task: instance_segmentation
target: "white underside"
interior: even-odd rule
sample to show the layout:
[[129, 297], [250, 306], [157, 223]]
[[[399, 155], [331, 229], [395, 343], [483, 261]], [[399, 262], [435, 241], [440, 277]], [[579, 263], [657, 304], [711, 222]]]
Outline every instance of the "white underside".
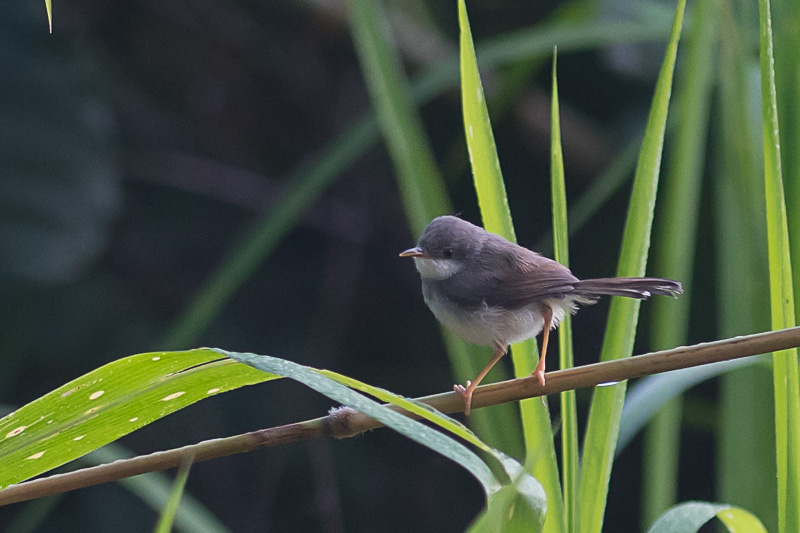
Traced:
[[[501, 347], [535, 337], [543, 331], [544, 321], [541, 305], [537, 304], [513, 310], [502, 308], [485, 306], [477, 310], [467, 311], [455, 307], [451, 302], [438, 299], [426, 294], [426, 302], [438, 320], [454, 334], [470, 343], [484, 346]], [[558, 325], [567, 312], [575, 312], [576, 303], [570, 299], [548, 300], [542, 303], [551, 308], [553, 313], [551, 329]]]

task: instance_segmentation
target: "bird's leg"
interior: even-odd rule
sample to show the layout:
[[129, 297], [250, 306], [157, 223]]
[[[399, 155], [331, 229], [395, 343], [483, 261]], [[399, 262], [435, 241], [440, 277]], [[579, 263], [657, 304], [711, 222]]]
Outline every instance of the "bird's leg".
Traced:
[[507, 350], [506, 346], [497, 346], [493, 355], [490, 360], [477, 376], [474, 381], [467, 381], [466, 386], [458, 385], [454, 385], [454, 391], [464, 398], [465, 407], [464, 414], [470, 415], [472, 395], [475, 389], [492, 368], [505, 354]]
[[550, 331], [552, 323], [552, 309], [546, 305], [543, 309], [542, 314], [544, 319], [544, 323], [541, 354], [539, 361], [532, 375], [537, 378], [541, 386], [545, 386], [545, 364]]

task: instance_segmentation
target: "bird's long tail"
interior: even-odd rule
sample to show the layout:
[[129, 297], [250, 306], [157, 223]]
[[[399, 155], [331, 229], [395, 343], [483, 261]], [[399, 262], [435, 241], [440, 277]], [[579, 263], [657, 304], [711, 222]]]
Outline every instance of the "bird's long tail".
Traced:
[[684, 292], [680, 282], [661, 278], [633, 278], [617, 277], [615, 278], [606, 278], [582, 280], [574, 284], [574, 293], [578, 295], [593, 299], [603, 295], [620, 296], [641, 299], [646, 299], [653, 295], [663, 295], [675, 297]]

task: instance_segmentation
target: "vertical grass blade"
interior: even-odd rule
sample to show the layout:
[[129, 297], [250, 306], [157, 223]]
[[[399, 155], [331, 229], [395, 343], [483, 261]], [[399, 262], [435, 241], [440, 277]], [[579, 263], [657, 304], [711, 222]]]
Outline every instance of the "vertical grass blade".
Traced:
[[[621, 276], [642, 276], [645, 272], [661, 158], [675, 62], [685, 7], [685, 0], [679, 0], [665, 56], [658, 79], [636, 171], [617, 273]], [[601, 531], [620, 418], [626, 387], [625, 382], [614, 386], [597, 388], [594, 393], [587, 426], [579, 490], [581, 531], [597, 533]], [[634, 333], [638, 317], [639, 301], [615, 298], [612, 302], [602, 350], [601, 359], [606, 360], [630, 356], [632, 352]]]
[[[624, 184], [631, 180], [636, 163], [638, 151], [641, 145], [641, 139], [637, 138], [626, 145], [615, 155], [606, 169], [591, 182], [572, 203], [569, 212], [569, 234], [573, 235], [587, 224], [592, 218]], [[545, 233], [533, 248], [544, 255], [549, 255], [548, 250], [553, 246], [553, 237], [551, 233]]]
[[[652, 330], [651, 349], [661, 350], [687, 343], [696, 234], [712, 88], [714, 84], [716, 50], [718, 45], [717, 28], [720, 0], [699, 0], [695, 5], [691, 28], [691, 37], [685, 50], [684, 68], [676, 84], [674, 147], [668, 160], [668, 170], [663, 189], [660, 215], [656, 229], [655, 271], [657, 275], [679, 280], [684, 284], [685, 294], [677, 300], [662, 298], [653, 300], [653, 322], [659, 326]], [[645, 447], [643, 463], [643, 525], [650, 524], [677, 501], [678, 471], [682, 413], [682, 401], [679, 395], [663, 407], [650, 424], [645, 434]]]
[[[477, 194], [485, 228], [515, 242], [514, 231], [484, 95], [464, 0], [458, 0], [460, 35], [460, 56], [462, 103], [466, 140]], [[530, 399], [520, 403], [526, 452], [525, 468], [544, 485], [548, 501], [544, 532], [564, 531], [563, 508], [558, 470], [548, 409], [540, 399]], [[536, 359], [536, 343], [532, 340], [512, 346], [512, 357], [516, 375], [526, 375], [533, 371]]]
[[413, 233], [418, 236], [434, 216], [446, 213], [452, 210], [439, 172], [417, 111], [411, 100], [409, 87], [393, 42], [387, 18], [380, 1], [348, 0], [351, 16], [353, 37], [381, 130], [395, 166], [402, 200]]
[[154, 533], [170, 533], [182, 498], [192, 462], [192, 458], [183, 462], [178, 472], [170, 497], [162, 511], [159, 521], [154, 529]]
[[[760, 118], [749, 103], [760, 101], [758, 82], [747, 68], [752, 58], [750, 47], [742, 37], [746, 30], [735, 17], [732, 2], [724, 0], [720, 20], [721, 51], [719, 65], [719, 135], [715, 137], [716, 173], [714, 177], [715, 215], [717, 219], [715, 240], [718, 244], [716, 295], [720, 337], [726, 337], [766, 330], [769, 326], [768, 284], [764, 188], [760, 179], [761, 167]], [[759, 365], [731, 372], [722, 377], [720, 388], [720, 414], [717, 434], [718, 456], [716, 479], [719, 500], [747, 508], [763, 520], [769, 531], [778, 531], [777, 517], [775, 442], [771, 369]]]
[[[569, 267], [567, 205], [565, 183], [565, 177], [561, 139], [557, 77], [557, 54], [554, 49], [552, 73], [551, 116], [551, 183], [554, 259], [564, 265]], [[578, 429], [575, 391], [565, 391], [560, 394], [561, 425], [562, 483], [566, 531], [571, 533], [579, 531], [578, 522], [579, 517], [578, 510]], [[559, 364], [561, 369], [574, 366], [571, 321], [571, 317], [567, 313], [557, 330], [559, 338]]]
[[[354, 41], [382, 133], [396, 170], [397, 180], [406, 214], [413, 234], [420, 235], [430, 220], [439, 215], [454, 211], [445, 192], [444, 182], [437, 168], [418, 113], [414, 105], [398, 52], [395, 47], [381, 2], [376, 0], [348, 0]], [[478, 433], [494, 445], [510, 454], [520, 454], [520, 424], [515, 406], [508, 405], [490, 409], [492, 417], [482, 413], [474, 418], [473, 423]], [[474, 378], [484, 363], [471, 355], [473, 351], [462, 342], [446, 336], [449, 357], [457, 379], [462, 382]]]
[[461, 87], [464, 128], [477, 197], [485, 229], [498, 234], [515, 242], [515, 235], [498, 156], [487, 108], [465, 6], [463, 0], [459, 0], [460, 52]]
[[[782, 177], [772, 34], [771, 8], [769, 0], [759, 0], [761, 93], [762, 97], [762, 121], [768, 252], [770, 280], [771, 318], [773, 329], [795, 326], [795, 319], [788, 227]], [[775, 400], [776, 454], [778, 478], [778, 489], [779, 529], [780, 533], [800, 531], [800, 390], [797, 349], [773, 353], [773, 377]]]
[[[184, 492], [174, 518], [174, 529], [178, 531], [196, 533], [230, 533], [229, 529], [209, 510], [188, 492]], [[165, 472], [152, 472], [119, 480], [118, 483], [156, 512], [163, 509], [170, 496], [174, 483]], [[93, 451], [85, 456], [77, 460], [75, 464], [83, 467], [94, 466], [134, 457], [134, 453], [118, 443], [111, 443]]]
[[[800, 150], [796, 149], [800, 144], [800, 100], [797, 95], [800, 88], [800, 1], [784, 0], [774, 4], [774, 44], [776, 51], [775, 64], [777, 105], [778, 104], [781, 141], [783, 146], [792, 148], [781, 151], [782, 172], [785, 187], [789, 234], [795, 236], [800, 235]], [[795, 238], [790, 240], [794, 287], [800, 287], [800, 239]], [[795, 314], [800, 313], [800, 299], [795, 300]]]

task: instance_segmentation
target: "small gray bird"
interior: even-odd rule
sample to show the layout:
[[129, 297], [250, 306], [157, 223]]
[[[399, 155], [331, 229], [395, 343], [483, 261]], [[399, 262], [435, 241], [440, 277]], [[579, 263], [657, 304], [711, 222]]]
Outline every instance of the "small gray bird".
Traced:
[[506, 352], [509, 345], [534, 337], [543, 331], [541, 357], [533, 374], [543, 387], [545, 383], [545, 360], [550, 330], [556, 328], [567, 312], [575, 313], [579, 305], [594, 304], [601, 295], [609, 295], [645, 299], [654, 294], [677, 297], [683, 290], [680, 282], [659, 278], [608, 278], [579, 280], [565, 266], [454, 216], [441, 216], [430, 222], [416, 246], [399, 254], [403, 257], [413, 257], [421, 277], [424, 300], [438, 320], [457, 336], [473, 344], [493, 347], [494, 352], [490, 361], [472, 382], [453, 387], [465, 400], [465, 414], [469, 414], [473, 391], [489, 371]]

